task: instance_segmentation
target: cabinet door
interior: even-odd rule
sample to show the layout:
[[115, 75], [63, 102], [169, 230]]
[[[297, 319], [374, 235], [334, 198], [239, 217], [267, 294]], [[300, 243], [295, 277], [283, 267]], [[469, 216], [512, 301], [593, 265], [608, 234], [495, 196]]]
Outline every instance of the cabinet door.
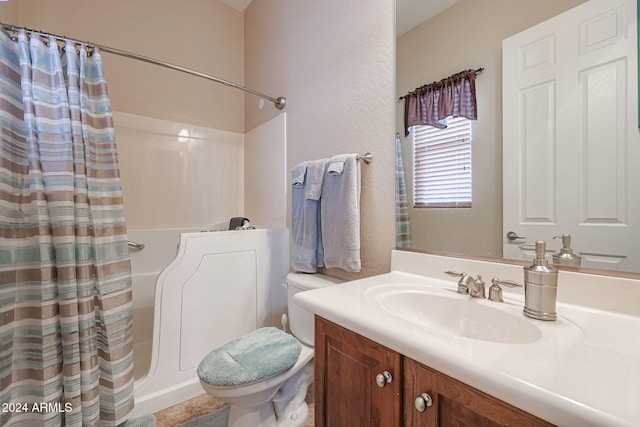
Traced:
[[[445, 375], [405, 357], [404, 362], [405, 383], [404, 394], [404, 412], [405, 426], [419, 426], [423, 427], [446, 426], [490, 427], [497, 426], [553, 426], [536, 417]], [[432, 401], [432, 405], [423, 412], [419, 412], [415, 406], [415, 399], [424, 393], [428, 394]]]
[[[316, 316], [315, 332], [315, 425], [319, 427], [368, 427], [373, 426], [388, 427], [401, 426], [401, 396], [402, 372], [401, 355], [381, 345]], [[381, 388], [376, 382], [376, 377], [385, 371], [391, 374], [392, 379]]]

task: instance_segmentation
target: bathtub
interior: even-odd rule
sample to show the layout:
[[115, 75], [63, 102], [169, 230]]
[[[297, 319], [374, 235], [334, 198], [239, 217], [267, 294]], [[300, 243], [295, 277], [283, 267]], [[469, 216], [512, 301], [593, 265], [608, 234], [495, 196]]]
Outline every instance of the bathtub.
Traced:
[[286, 292], [282, 286], [288, 269], [288, 254], [289, 238], [287, 229], [258, 229], [254, 230], [203, 232], [199, 229], [160, 229], [156, 230], [128, 230], [128, 240], [144, 244], [145, 248], [141, 250], [131, 249], [134, 319], [134, 394], [135, 406], [132, 417], [148, 415], [204, 393], [196, 373], [198, 362], [211, 350], [258, 327], [267, 326], [279, 326], [280, 317], [286, 309]]

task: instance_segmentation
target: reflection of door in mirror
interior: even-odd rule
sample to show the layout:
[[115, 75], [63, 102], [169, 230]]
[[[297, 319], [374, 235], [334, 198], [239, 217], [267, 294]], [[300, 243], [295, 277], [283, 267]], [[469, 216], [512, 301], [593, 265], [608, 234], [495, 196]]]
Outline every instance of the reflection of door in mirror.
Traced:
[[[402, 136], [401, 141], [406, 179], [413, 250], [456, 253], [465, 256], [503, 257], [503, 243], [507, 229], [503, 230], [502, 115], [502, 41], [514, 35], [584, 3], [585, 0], [460, 0], [452, 6], [405, 33], [399, 34], [396, 40], [397, 95], [401, 96], [426, 83], [431, 83], [463, 69], [484, 67], [485, 71], [476, 80], [478, 99], [478, 119], [473, 126], [473, 180], [472, 209], [417, 209], [413, 207], [413, 159], [411, 139]], [[634, 3], [632, 9], [625, 12], [625, 25], [633, 30], [636, 19]], [[548, 239], [547, 249], [554, 253], [561, 251], [561, 239], [552, 240]], [[398, 132], [402, 129], [403, 103], [396, 103]], [[625, 95], [631, 108], [637, 102], [638, 94], [631, 90]], [[638, 214], [640, 207], [627, 205], [627, 218]], [[580, 191], [591, 191], [591, 184], [602, 185], [604, 181], [588, 182]], [[626, 124], [626, 132], [638, 132], [633, 126], [636, 118]], [[632, 79], [635, 72], [635, 64], [629, 63], [627, 71]], [[523, 234], [527, 239], [517, 241], [520, 243], [535, 240], [539, 236]], [[572, 242], [577, 252], [582, 249], [576, 235]], [[638, 191], [634, 182], [629, 181], [628, 191]], [[636, 44], [636, 35], [630, 32], [628, 36], [631, 43]], [[551, 236], [573, 232], [558, 229]], [[398, 15], [406, 2], [397, 1]], [[592, 31], [607, 31], [605, 27], [592, 27]], [[596, 265], [600, 268], [608, 268], [600, 261]], [[578, 192], [573, 186], [564, 191]], [[620, 0], [610, 0], [611, 4], [620, 4]], [[640, 272], [640, 267], [627, 269]], [[602, 86], [602, 96], [608, 90]], [[618, 255], [623, 252], [610, 252]]]
[[574, 251], [582, 255], [582, 267], [640, 272], [640, 251], [636, 248], [640, 237], [640, 194], [636, 189], [640, 178], [640, 169], [634, 166], [640, 157], [640, 138], [637, 127], [637, 105], [628, 94], [637, 93], [637, 58], [635, 24], [635, 0], [592, 0], [505, 40], [503, 46], [503, 251], [505, 258], [532, 259], [531, 245], [521, 249], [522, 240], [508, 240], [506, 233], [512, 231], [530, 241], [551, 239], [559, 234], [571, 234]]

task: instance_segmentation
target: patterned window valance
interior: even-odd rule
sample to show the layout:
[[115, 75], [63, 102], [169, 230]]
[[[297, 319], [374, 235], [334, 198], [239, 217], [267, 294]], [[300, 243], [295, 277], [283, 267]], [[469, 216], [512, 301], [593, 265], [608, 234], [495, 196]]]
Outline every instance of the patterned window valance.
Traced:
[[418, 88], [404, 96], [405, 104], [404, 118], [405, 122], [405, 136], [409, 135], [409, 127], [417, 125], [427, 125], [439, 128], [446, 128], [446, 117], [465, 117], [471, 120], [477, 120], [477, 106], [475, 84], [476, 75], [483, 69], [474, 70], [470, 69], [458, 73], [439, 81]]

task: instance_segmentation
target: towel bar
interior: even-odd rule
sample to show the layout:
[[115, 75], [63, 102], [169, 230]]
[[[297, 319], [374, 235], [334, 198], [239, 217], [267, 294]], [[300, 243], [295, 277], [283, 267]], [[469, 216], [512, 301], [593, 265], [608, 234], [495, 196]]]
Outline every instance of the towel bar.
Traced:
[[357, 156], [358, 160], [362, 160], [363, 161], [367, 164], [371, 164], [373, 159], [373, 157], [372, 153], [368, 152], [366, 154], [360, 155]]
[[135, 242], [129, 240], [128, 243], [129, 247], [132, 247], [130, 248], [141, 250], [145, 248], [145, 246], [143, 243], [139, 243]]

